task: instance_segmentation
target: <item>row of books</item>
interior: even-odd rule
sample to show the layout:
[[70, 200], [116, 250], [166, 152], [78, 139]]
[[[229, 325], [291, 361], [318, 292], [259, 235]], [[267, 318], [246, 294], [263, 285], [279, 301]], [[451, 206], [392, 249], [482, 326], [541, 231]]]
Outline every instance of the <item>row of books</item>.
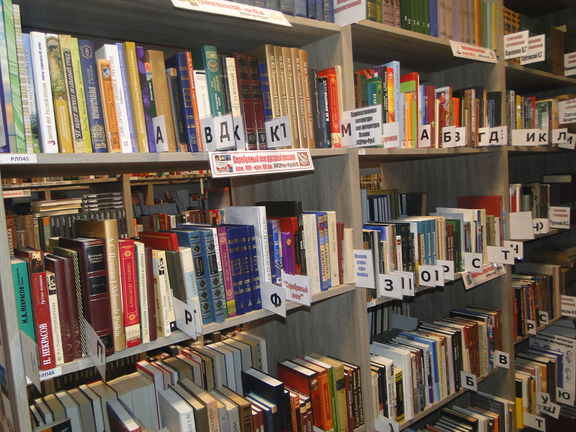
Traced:
[[507, 90], [506, 100], [507, 108], [506, 121], [510, 129], [535, 129], [550, 130], [559, 128], [561, 125], [559, 117], [558, 102], [572, 98], [574, 96], [566, 95], [562, 95], [551, 98], [537, 99], [537, 96], [523, 96], [518, 94], [513, 90]]
[[[228, 145], [217, 149], [267, 149], [265, 121], [282, 116], [289, 116], [293, 147], [338, 147], [340, 110], [342, 105], [341, 77], [340, 66], [318, 71], [308, 67], [308, 51], [296, 48], [266, 45], [249, 53], [219, 54], [215, 46], [204, 46], [192, 52], [180, 52], [165, 60], [163, 51], [147, 50], [133, 42], [105, 43], [97, 49], [92, 41], [69, 36], [36, 32], [24, 35], [18, 27], [18, 52], [20, 62], [3, 87], [6, 105], [15, 107], [13, 112], [5, 108], [6, 124], [9, 139], [0, 151], [16, 153], [53, 153], [201, 151], [216, 149], [209, 146], [217, 134], [227, 137]], [[231, 114], [236, 131], [213, 130], [211, 135], [202, 136], [201, 120]]]
[[413, 216], [422, 216], [428, 213], [427, 209], [428, 197], [426, 193], [417, 192], [407, 193], [403, 193], [396, 190], [384, 190], [379, 187], [372, 189], [361, 188], [361, 199], [363, 222], [366, 223], [372, 220], [376, 221], [396, 219], [400, 217]]
[[469, 306], [465, 308], [453, 310], [449, 317], [430, 323], [421, 323], [415, 331], [393, 331], [388, 342], [372, 342], [370, 346], [372, 374], [372, 386], [375, 413], [400, 423], [411, 420], [414, 416], [434, 404], [457, 392], [462, 386], [460, 379], [460, 371], [465, 371], [479, 377], [486, 376], [494, 367], [491, 354], [502, 347], [501, 313], [499, 309], [476, 306]]
[[488, 92], [480, 87], [456, 90], [449, 86], [439, 87], [421, 83], [420, 74], [416, 72], [402, 74], [399, 61], [393, 61], [382, 65], [362, 69], [355, 72], [356, 107], [362, 107], [378, 105], [382, 106], [383, 123], [399, 122], [400, 148], [418, 148], [421, 144], [419, 137], [419, 125], [431, 125], [429, 140], [429, 147], [438, 148], [442, 147], [442, 129], [450, 126], [467, 127], [467, 146], [478, 146], [478, 129], [484, 127], [496, 127], [502, 124], [501, 102], [502, 92]]
[[537, 183], [524, 184], [517, 183], [509, 185], [510, 212], [531, 212], [533, 218], [547, 218], [550, 205], [551, 205], [550, 198], [551, 184]]
[[330, 22], [334, 22], [334, 3], [330, 0], [316, 0], [314, 1], [306, 0], [234, 0], [238, 3], [280, 11], [287, 15], [303, 17]]
[[[175, 229], [162, 232], [141, 232], [136, 240], [119, 238], [117, 220], [74, 220], [74, 237], [50, 237], [46, 246], [48, 253], [29, 247], [16, 249], [12, 262], [15, 291], [21, 305], [19, 316], [20, 324], [30, 337], [38, 342], [41, 369], [49, 369], [82, 356], [80, 340], [83, 334], [82, 316], [103, 340], [108, 354], [170, 335], [176, 328], [173, 298], [196, 305], [204, 325], [262, 308], [260, 283], [281, 283], [282, 271], [309, 275], [311, 294], [327, 290], [346, 281], [352, 283], [352, 232], [336, 221], [336, 212], [301, 212], [302, 227], [296, 217], [283, 217], [267, 220], [265, 206], [226, 207], [223, 225], [177, 224]], [[276, 202], [268, 206], [282, 208], [285, 204]]]
[[470, 397], [470, 401], [460, 401], [449, 407], [445, 407], [440, 410], [438, 419], [422, 428], [407, 428], [406, 430], [410, 432], [506, 432], [513, 429], [513, 406], [512, 402], [496, 396], [481, 392], [473, 392]]
[[470, 44], [492, 48], [496, 48], [497, 44], [496, 36], [497, 18], [497, 3], [492, 0], [468, 0], [463, 2], [458, 0], [371, 0], [367, 2], [367, 18], [374, 21], [383, 23], [429, 35], [464, 42]]
[[164, 427], [173, 432], [215, 432], [226, 430], [259, 431], [309, 431], [313, 430], [349, 432], [364, 425], [360, 367], [331, 357], [314, 354], [284, 361], [277, 365], [277, 379], [261, 369], [266, 360], [265, 341], [249, 333], [241, 332], [206, 345], [198, 344], [173, 346], [163, 352], [136, 363], [136, 371], [105, 382], [97, 381], [35, 399], [30, 406], [32, 421], [36, 426], [47, 425], [68, 419], [74, 432], [100, 430], [108, 432], [149, 430], [158, 431]]

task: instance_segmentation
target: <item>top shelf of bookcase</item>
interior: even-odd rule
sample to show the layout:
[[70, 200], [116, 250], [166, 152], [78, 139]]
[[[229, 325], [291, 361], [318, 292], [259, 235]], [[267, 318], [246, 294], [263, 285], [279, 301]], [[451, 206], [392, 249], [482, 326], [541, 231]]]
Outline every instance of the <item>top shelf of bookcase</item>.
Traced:
[[549, 72], [543, 71], [520, 65], [516, 63], [506, 63], [506, 82], [507, 88], [522, 92], [538, 92], [546, 90], [558, 89], [567, 87], [576, 86], [576, 78], [553, 74]]
[[574, 0], [547, 0], [545, 3], [540, 0], [504, 0], [504, 6], [517, 12], [523, 13], [531, 17], [540, 16], [549, 13], [555, 12], [575, 5]]
[[179, 48], [196, 48], [206, 44], [213, 45], [225, 52], [246, 51], [267, 43], [299, 47], [312, 43], [339, 32], [340, 25], [298, 17], [287, 17], [293, 27], [287, 27], [249, 20], [174, 8], [169, 0], [93, 0], [73, 1], [51, 0], [20, 0], [22, 21], [24, 28], [50, 32], [67, 33], [93, 39], [129, 40], [140, 44]]
[[402, 68], [408, 70], [422, 72], [433, 72], [470, 63], [470, 60], [453, 57], [449, 41], [435, 37], [368, 20], [364, 20], [351, 25], [354, 61], [376, 65], [395, 60], [400, 61]]

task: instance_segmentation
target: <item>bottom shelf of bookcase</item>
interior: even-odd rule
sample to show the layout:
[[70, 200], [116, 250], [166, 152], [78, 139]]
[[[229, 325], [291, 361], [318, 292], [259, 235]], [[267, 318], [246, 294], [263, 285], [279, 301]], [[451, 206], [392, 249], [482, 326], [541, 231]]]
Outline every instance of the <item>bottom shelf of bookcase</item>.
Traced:
[[[170, 336], [123, 350], [115, 353], [107, 357], [105, 361], [110, 362], [167, 346], [180, 343], [191, 339], [190, 336], [180, 331], [176, 330]], [[274, 312], [262, 309], [228, 319], [222, 322], [205, 325], [202, 329], [202, 334], [208, 334], [244, 324], [253, 321], [272, 316]], [[40, 372], [40, 380], [43, 381], [67, 374], [77, 372], [92, 367], [94, 362], [88, 357], [84, 357], [51, 369]], [[344, 284], [333, 287], [328, 290], [312, 295], [312, 304], [356, 290], [356, 286], [352, 284]], [[304, 306], [300, 304], [288, 301], [286, 307], [287, 311], [293, 310]]]
[[562, 319], [564, 317], [560, 316], [550, 320], [549, 323], [540, 326], [536, 329], [536, 333], [534, 334], [529, 334], [522, 336], [517, 337], [515, 340], [515, 345], [516, 345], [524, 341], [537, 334], [541, 331], [551, 326]]

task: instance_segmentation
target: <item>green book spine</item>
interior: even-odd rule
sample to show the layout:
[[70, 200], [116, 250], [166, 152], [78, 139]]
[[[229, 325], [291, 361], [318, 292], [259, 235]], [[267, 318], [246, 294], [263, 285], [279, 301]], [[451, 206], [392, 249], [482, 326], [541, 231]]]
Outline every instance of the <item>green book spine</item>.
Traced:
[[22, 108], [23, 122], [25, 142], [25, 153], [33, 153], [33, 140], [31, 122], [30, 96], [29, 93], [30, 88], [28, 84], [26, 69], [21, 25], [20, 14], [20, 9], [18, 5], [13, 5], [13, 12], [16, 44], [18, 67], [20, 73], [19, 77], [20, 81], [20, 85]]
[[206, 78], [210, 104], [211, 114], [214, 117], [225, 114], [224, 109], [222, 74], [221, 74], [219, 61], [216, 47], [214, 46], [205, 45], [198, 51], [194, 53], [193, 62], [196, 67], [198, 60], [203, 67], [198, 66], [197, 69], [204, 69], [206, 73]]
[[34, 326], [34, 320], [31, 295], [30, 290], [30, 284], [28, 274], [27, 263], [21, 259], [13, 258], [11, 263], [12, 267], [13, 282], [17, 306], [17, 311], [20, 328], [26, 334], [33, 340], [36, 341]]
[[429, 35], [431, 32], [431, 21], [430, 8], [430, 4], [429, 0], [423, 0], [424, 14], [423, 27], [423, 31], [424, 33]]

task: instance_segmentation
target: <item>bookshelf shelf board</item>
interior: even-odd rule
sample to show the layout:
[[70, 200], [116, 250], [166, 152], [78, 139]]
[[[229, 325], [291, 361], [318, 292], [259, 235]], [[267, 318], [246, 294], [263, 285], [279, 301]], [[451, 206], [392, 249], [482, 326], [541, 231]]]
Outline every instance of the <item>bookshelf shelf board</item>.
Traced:
[[508, 88], [523, 92], [526, 91], [540, 91], [563, 88], [565, 87], [576, 86], [576, 78], [553, 74], [549, 72], [539, 70], [513, 63], [506, 63], [506, 83]]
[[[169, 337], [158, 339], [152, 342], [125, 349], [107, 357], [105, 361], [110, 362], [182, 342], [193, 338], [182, 332], [177, 330]], [[207, 334], [243, 324], [271, 316], [272, 312], [263, 309], [228, 319], [220, 323], [214, 323], [203, 326], [203, 334]], [[89, 368], [93, 366], [92, 360], [88, 357], [84, 357], [54, 368], [52, 373], [44, 372], [48, 375], [46, 379], [50, 379]], [[334, 297], [350, 292], [356, 289], [356, 285], [344, 284], [332, 288], [327, 291], [312, 295], [312, 304]], [[293, 302], [287, 302], [287, 311], [299, 308], [304, 306]]]
[[526, 240], [523, 242], [530, 242], [558, 235], [564, 233], [568, 232], [576, 227], [571, 225], [570, 229], [561, 229], [551, 228], [548, 233], [545, 234], [535, 235], [535, 238], [530, 240]]
[[88, 0], [80, 2], [65, 2], [58, 0], [24, 0], [21, 1], [22, 21], [27, 29], [63, 33], [78, 34], [89, 39], [98, 39], [102, 38], [121, 41], [134, 41], [139, 44], [192, 49], [206, 44], [213, 45], [226, 52], [247, 51], [266, 43], [301, 47], [340, 32], [340, 25], [298, 17], [288, 17], [291, 27], [276, 25], [244, 19], [174, 8], [169, 0]]
[[[444, 399], [433, 404], [429, 407], [423, 411], [417, 414], [410, 420], [400, 424], [399, 427], [401, 431], [407, 428], [421, 420], [436, 410], [446, 405], [460, 396], [465, 393], [468, 389], [463, 388], [458, 391]], [[499, 369], [494, 369], [485, 376], [477, 379], [478, 384], [496, 373]]]
[[517, 156], [537, 154], [546, 153], [571, 152], [571, 150], [569, 150], [557, 147], [547, 146], [506, 146], [501, 148], [508, 152], [510, 156]]
[[470, 60], [454, 57], [448, 40], [435, 37], [368, 20], [364, 20], [351, 25], [354, 59], [359, 62], [377, 65], [394, 60], [400, 61], [403, 69], [424, 72], [433, 72], [470, 63]]
[[[537, 334], [541, 331], [551, 326], [562, 319], [562, 317], [558, 317], [553, 319], [552, 319], [548, 324], [542, 325], [537, 328], [536, 333]], [[515, 345], [517, 345], [528, 339], [533, 335], [530, 334], [519, 337], [518, 336], [515, 340]]]
[[119, 178], [98, 178], [94, 179], [63, 180], [57, 181], [35, 182], [28, 182], [17, 184], [3, 184], [2, 186], [3, 190], [9, 190], [32, 189], [36, 190], [39, 189], [66, 189], [70, 187], [96, 184], [97, 183], [115, 183], [121, 180]]
[[480, 148], [466, 147], [459, 147], [457, 148], [397, 148], [393, 149], [377, 148], [362, 148], [358, 149], [360, 163], [367, 162], [386, 161], [390, 162], [408, 160], [440, 158], [460, 156], [488, 152], [499, 151], [499, 147], [484, 147]]

